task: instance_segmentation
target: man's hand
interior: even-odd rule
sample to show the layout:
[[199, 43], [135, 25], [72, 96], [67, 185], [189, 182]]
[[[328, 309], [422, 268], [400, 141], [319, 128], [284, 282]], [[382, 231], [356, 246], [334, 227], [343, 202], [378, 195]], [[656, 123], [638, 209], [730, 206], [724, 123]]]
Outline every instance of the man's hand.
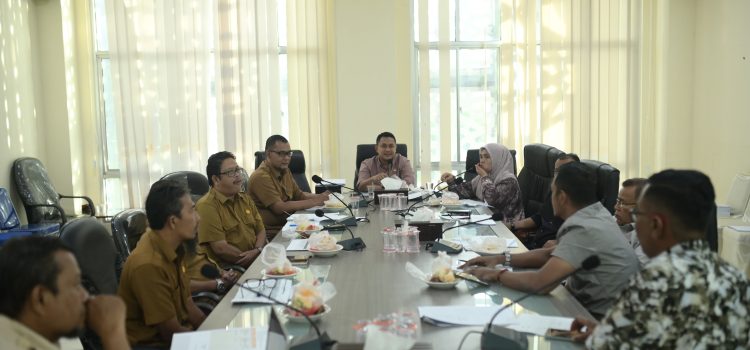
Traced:
[[92, 330], [101, 338], [105, 349], [129, 349], [125, 327], [126, 307], [124, 303], [120, 297], [113, 295], [98, 295], [89, 299], [86, 303], [86, 323], [88, 328]]
[[373, 176], [368, 179], [371, 184], [374, 184], [381, 181], [383, 179], [389, 176], [385, 173], [382, 172]]
[[482, 257], [478, 257], [471, 259], [457, 268], [462, 269], [474, 266], [489, 267], [493, 267], [504, 262], [504, 256], [486, 256]]
[[479, 164], [476, 164], [475, 167], [476, 173], [477, 171], [478, 176], [483, 177], [488, 175], [488, 172], [482, 168]]
[[598, 325], [597, 321], [593, 321], [579, 317], [576, 317], [571, 326], [571, 337], [574, 341], [579, 342], [583, 342], [591, 335], [593, 331]]
[[474, 268], [466, 269], [464, 271], [475, 276], [481, 280], [487, 282], [497, 282], [500, 275], [507, 270], [503, 269], [498, 269], [483, 267], [476, 267]]
[[221, 274], [221, 278], [223, 282], [229, 286], [234, 285], [240, 276], [239, 272], [232, 270], [228, 270], [230, 271], [222, 271]]
[[557, 241], [555, 240], [550, 240], [544, 243], [543, 248], [551, 248], [556, 247], [557, 243]]
[[240, 259], [236, 261], [236, 264], [244, 267], [248, 267], [255, 259], [260, 254], [260, 250], [258, 249], [251, 249], [251, 250], [243, 252], [239, 254], [240, 258]]
[[444, 173], [440, 176], [441, 182], [445, 182], [449, 184], [452, 184], [455, 180], [455, 176], [450, 173], [446, 173], [448, 172]]

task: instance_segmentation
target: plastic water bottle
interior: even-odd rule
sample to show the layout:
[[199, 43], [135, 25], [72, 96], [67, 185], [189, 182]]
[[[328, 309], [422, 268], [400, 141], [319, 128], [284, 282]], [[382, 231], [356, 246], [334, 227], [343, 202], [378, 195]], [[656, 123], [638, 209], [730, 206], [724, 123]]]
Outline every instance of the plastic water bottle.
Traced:
[[405, 251], [408, 253], [417, 253], [420, 251], [419, 234], [419, 230], [415, 227], [410, 227], [408, 231], [405, 233], [406, 239], [406, 244]]
[[392, 227], [387, 227], [382, 230], [384, 247], [383, 245], [383, 252], [392, 253], [397, 251], [397, 245], [398, 237], [394, 228]]

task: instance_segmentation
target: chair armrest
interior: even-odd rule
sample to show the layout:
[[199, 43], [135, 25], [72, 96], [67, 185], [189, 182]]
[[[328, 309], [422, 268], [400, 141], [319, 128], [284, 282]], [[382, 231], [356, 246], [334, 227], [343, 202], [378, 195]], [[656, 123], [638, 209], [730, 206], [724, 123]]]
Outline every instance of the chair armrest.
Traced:
[[215, 306], [205, 302], [195, 302], [195, 305], [202, 311], [203, 311], [206, 316], [213, 310]]
[[60, 205], [54, 204], [30, 204], [32, 205], [27, 205], [25, 206], [31, 208], [42, 207], [46, 207], [55, 208], [60, 214], [62, 222], [61, 221], [61, 226], [65, 224], [67, 220], [66, 214], [64, 210]]
[[233, 270], [238, 272], [242, 274], [246, 271], [246, 269], [240, 266], [236, 265], [230, 265], [225, 268], [225, 270]]
[[86, 200], [88, 204], [91, 211], [91, 216], [94, 217], [96, 216], [96, 210], [93, 202], [91, 198], [87, 196], [73, 196], [65, 195], [58, 193], [59, 199], [68, 198], [74, 199], [77, 198]]
[[221, 299], [221, 297], [215, 293], [211, 292], [207, 292], [203, 291], [205, 292], [198, 292], [191, 295], [194, 300], [200, 298], [204, 298], [212, 300], [218, 303]]

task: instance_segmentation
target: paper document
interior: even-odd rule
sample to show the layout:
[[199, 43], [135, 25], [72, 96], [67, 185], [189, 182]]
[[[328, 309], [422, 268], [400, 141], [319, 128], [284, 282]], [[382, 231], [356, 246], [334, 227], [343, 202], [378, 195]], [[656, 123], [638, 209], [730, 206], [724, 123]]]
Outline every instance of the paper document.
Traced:
[[517, 248], [518, 246], [518, 242], [516, 239], [510, 238], [512, 239], [506, 239], [506, 244], [507, 248]]
[[171, 349], [188, 350], [250, 350], [254, 349], [265, 350], [267, 346], [269, 328], [268, 327], [252, 327], [248, 328], [222, 329], [216, 330], [187, 332], [181, 333], [175, 333], [172, 338]]
[[[286, 218], [288, 222], [294, 222], [298, 220], [305, 221], [315, 222], [319, 222], [323, 220], [329, 220], [325, 217], [318, 217], [314, 214], [308, 213], [296, 213]], [[334, 220], [341, 220], [351, 216], [338, 213], [326, 213], [326, 216]]]
[[259, 303], [272, 304], [274, 303], [263, 295], [268, 295], [282, 303], [288, 303], [291, 299], [293, 292], [293, 284], [291, 279], [280, 279], [252, 280], [243, 282], [243, 285], [251, 290], [240, 287], [232, 300], [232, 303]]
[[544, 336], [548, 329], [552, 329], [569, 330], [574, 319], [568, 317], [546, 316], [531, 314], [522, 314], [517, 316], [517, 323], [508, 326], [506, 327], [521, 332], [530, 333], [542, 336]]
[[476, 200], [466, 199], [462, 199], [460, 202], [464, 205], [470, 207], [477, 207], [481, 206], [488, 207], [490, 206], [485, 202], [478, 201]]
[[[493, 314], [499, 310], [499, 306], [484, 307], [468, 306], [423, 306], [418, 308], [420, 318], [427, 322], [441, 327], [454, 326], [479, 326], [487, 324], [491, 318]], [[505, 325], [517, 323], [516, 317], [513, 313], [512, 308], [508, 308], [496, 317], [493, 324], [498, 325]]]
[[750, 232], [750, 226], [730, 226], [728, 227], [736, 231], [741, 232]]
[[491, 219], [493, 215], [483, 214], [471, 214], [469, 222], [474, 222], [482, 220], [486, 220], [484, 221], [478, 222], [475, 224], [481, 225], [485, 225], [492, 226], [498, 223]]
[[306, 251], [308, 248], [308, 239], [292, 239], [286, 249], [288, 251]]

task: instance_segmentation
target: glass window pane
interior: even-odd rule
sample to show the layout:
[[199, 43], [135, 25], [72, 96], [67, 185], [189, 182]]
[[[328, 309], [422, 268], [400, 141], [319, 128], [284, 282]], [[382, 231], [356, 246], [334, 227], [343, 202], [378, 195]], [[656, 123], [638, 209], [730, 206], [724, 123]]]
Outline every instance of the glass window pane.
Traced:
[[103, 58], [101, 61], [101, 74], [100, 78], [101, 88], [101, 106], [104, 113], [105, 144], [106, 150], [106, 168], [109, 170], [120, 169], [119, 156], [117, 125], [114, 106], [112, 81], [111, 78], [111, 63], [109, 58]]
[[459, 89], [460, 125], [457, 129], [461, 143], [459, 160], [464, 161], [467, 149], [476, 149], [487, 143], [497, 141], [498, 99], [499, 84], [498, 79], [498, 64], [497, 49], [461, 49], [458, 54], [459, 70]]
[[106, 0], [94, 0], [94, 22], [95, 28], [94, 28], [96, 51], [108, 51], [108, 39], [107, 37], [108, 33], [107, 29], [106, 8]]
[[[439, 21], [439, 1], [443, 0], [428, 0], [427, 8], [428, 18], [428, 41], [433, 42], [437, 42], [439, 37], [439, 29], [438, 25]], [[455, 2], [452, 0], [448, 0], [449, 6], [448, 20], [449, 30], [449, 41], [455, 41]], [[419, 42], [419, 0], [413, 1], [414, 11], [414, 18], [413, 22], [414, 26], [414, 40]]]
[[287, 25], [286, 1], [284, 0], [277, 2], [278, 22], [278, 36], [279, 46], [284, 47], [288, 46], [287, 35], [287, 28], [286, 23]]
[[126, 208], [123, 202], [123, 186], [120, 178], [106, 178], [104, 181], [104, 199], [106, 204], [102, 205], [97, 209], [101, 211], [96, 215], [104, 215], [111, 216], [125, 209]]
[[[441, 153], [440, 149], [443, 142], [440, 132], [441, 125], [440, 106], [440, 77], [439, 73], [440, 67], [439, 54], [438, 50], [430, 50], [430, 128], [430, 143], [431, 145], [430, 162], [439, 162]], [[450, 98], [451, 104], [450, 108], [451, 128], [452, 132], [457, 130], [457, 113], [456, 92], [455, 84], [456, 80], [455, 64], [456, 60], [456, 50], [451, 50], [450, 54], [451, 66], [450, 76], [451, 84], [451, 89]], [[455, 133], [451, 137], [451, 160], [457, 159], [456, 153], [458, 141]]]
[[289, 119], [288, 96], [288, 58], [287, 54], [280, 54], [279, 57], [280, 88], [281, 117], [282, 135], [289, 135]]
[[468, 1], [459, 1], [459, 41], [496, 41], [500, 39], [500, 13], [498, 0], [472, 0]]

